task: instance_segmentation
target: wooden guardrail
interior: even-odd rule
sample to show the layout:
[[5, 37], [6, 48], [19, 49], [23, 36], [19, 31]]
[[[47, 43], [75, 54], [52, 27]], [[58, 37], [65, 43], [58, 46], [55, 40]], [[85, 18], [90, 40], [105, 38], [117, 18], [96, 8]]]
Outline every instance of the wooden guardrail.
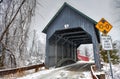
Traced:
[[105, 79], [105, 74], [99, 72], [99, 74], [97, 74], [98, 72], [96, 74], [96, 67], [97, 66], [93, 65], [91, 67], [91, 74], [93, 79]]
[[93, 79], [97, 79], [99, 78], [95, 75], [94, 70], [95, 68], [93, 64], [91, 67], [91, 74]]
[[0, 76], [8, 75], [11, 74], [15, 74], [15, 73], [24, 71], [28, 70], [35, 69], [35, 73], [36, 72], [40, 69], [38, 68], [45, 67], [44, 63], [41, 64], [35, 65], [23, 67], [18, 68], [6, 69], [0, 70]]

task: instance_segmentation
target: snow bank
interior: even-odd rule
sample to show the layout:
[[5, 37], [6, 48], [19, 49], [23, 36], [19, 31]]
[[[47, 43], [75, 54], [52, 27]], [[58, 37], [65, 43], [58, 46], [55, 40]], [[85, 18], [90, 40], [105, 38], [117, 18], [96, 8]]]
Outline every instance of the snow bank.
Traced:
[[50, 69], [52, 70], [45, 70], [41, 71], [31, 74], [25, 76], [20, 78], [16, 78], [19, 79], [38, 79], [39, 76], [42, 75], [49, 73], [55, 69]]
[[68, 65], [63, 67], [57, 68], [53, 68], [55, 67], [48, 69], [50, 70], [45, 70], [34, 73], [20, 78], [16, 78], [19, 79], [92, 79], [90, 71], [78, 72], [72, 71], [65, 69], [67, 68], [71, 66], [72, 66], [82, 63], [93, 63], [93, 61], [87, 62], [89, 61], [80, 61], [74, 64]]
[[[118, 65], [112, 65], [112, 67], [113, 75], [114, 79], [120, 79], [120, 64], [116, 64]], [[105, 63], [104, 64], [104, 65], [102, 69], [104, 70], [106, 74], [106, 78], [109, 79], [111, 79], [111, 74], [110, 76], [111, 72], [110, 74], [110, 68], [109, 64]]]

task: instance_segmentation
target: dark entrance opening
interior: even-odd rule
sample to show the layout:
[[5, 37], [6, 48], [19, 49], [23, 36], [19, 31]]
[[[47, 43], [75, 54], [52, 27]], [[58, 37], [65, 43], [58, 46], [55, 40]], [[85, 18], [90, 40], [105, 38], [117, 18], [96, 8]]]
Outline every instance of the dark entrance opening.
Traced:
[[92, 43], [92, 39], [90, 34], [89, 34], [81, 28], [79, 27], [75, 28], [69, 28], [65, 29], [57, 30], [55, 32], [49, 39], [49, 43], [53, 48], [52, 52], [53, 51], [55, 56], [54, 61], [56, 65], [56, 67], [60, 67], [61, 66], [70, 64], [75, 62], [76, 60], [77, 62], [77, 49], [79, 45], [84, 44], [90, 44]]

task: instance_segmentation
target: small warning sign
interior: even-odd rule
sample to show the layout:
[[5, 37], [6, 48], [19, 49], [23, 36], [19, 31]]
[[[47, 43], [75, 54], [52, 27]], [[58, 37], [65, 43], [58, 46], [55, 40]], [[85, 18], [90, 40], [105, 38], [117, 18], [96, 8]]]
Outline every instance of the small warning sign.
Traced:
[[102, 36], [101, 41], [102, 39], [102, 48], [105, 50], [113, 50], [113, 48], [111, 38], [110, 36]]
[[111, 30], [112, 26], [110, 23], [103, 18], [96, 24], [96, 28], [104, 34], [106, 35], [110, 30]]

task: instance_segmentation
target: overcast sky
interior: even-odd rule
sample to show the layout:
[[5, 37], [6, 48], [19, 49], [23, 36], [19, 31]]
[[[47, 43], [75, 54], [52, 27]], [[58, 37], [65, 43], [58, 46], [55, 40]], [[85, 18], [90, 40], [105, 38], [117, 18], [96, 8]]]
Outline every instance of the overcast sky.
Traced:
[[107, 34], [111, 35], [113, 40], [120, 40], [120, 36], [118, 36], [120, 33], [120, 27], [118, 30], [117, 25], [118, 24], [114, 21], [117, 19], [114, 18], [116, 14], [114, 11], [114, 5], [113, 1], [115, 0], [37, 0], [39, 1], [39, 5], [37, 6], [35, 18], [34, 16], [33, 20], [32, 27], [37, 30], [38, 37], [44, 42], [45, 42], [45, 34], [44, 34], [41, 32], [45, 27], [47, 24], [56, 13], [63, 4], [65, 2], [66, 2], [72, 6], [88, 16], [98, 22], [101, 18], [104, 18], [113, 25], [113, 26], [112, 30]]

